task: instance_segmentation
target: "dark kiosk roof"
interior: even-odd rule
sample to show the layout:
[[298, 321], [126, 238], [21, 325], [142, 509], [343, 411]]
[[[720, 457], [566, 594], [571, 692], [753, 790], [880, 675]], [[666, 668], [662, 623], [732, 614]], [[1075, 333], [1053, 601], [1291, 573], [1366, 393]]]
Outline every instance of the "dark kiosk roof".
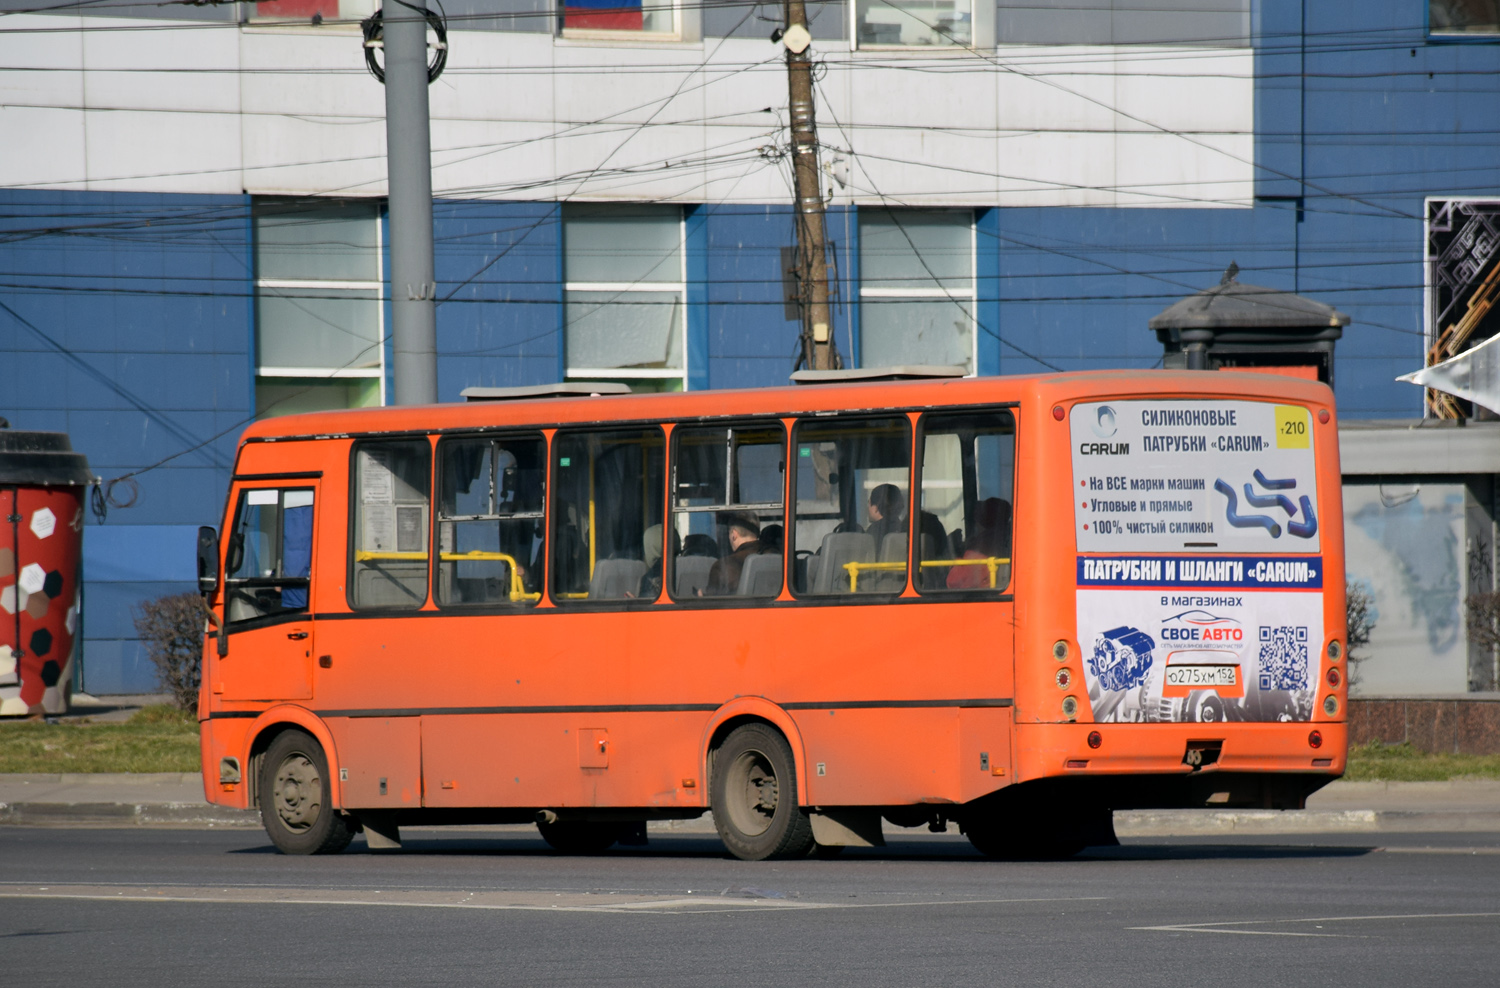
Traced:
[[1232, 266], [1220, 284], [1179, 301], [1151, 319], [1148, 324], [1151, 330], [1216, 329], [1225, 328], [1256, 329], [1277, 329], [1348, 326], [1350, 317], [1329, 305], [1295, 294], [1264, 287], [1238, 283], [1233, 277], [1239, 270]]

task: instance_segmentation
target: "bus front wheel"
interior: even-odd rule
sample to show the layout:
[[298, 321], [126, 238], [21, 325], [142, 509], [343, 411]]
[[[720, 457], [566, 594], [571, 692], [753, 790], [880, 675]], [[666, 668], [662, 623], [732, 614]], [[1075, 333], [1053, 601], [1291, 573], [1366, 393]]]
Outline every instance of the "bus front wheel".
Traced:
[[262, 761], [259, 800], [263, 824], [274, 845], [285, 854], [332, 854], [344, 850], [353, 839], [354, 832], [347, 818], [333, 808], [326, 756], [316, 740], [301, 730], [286, 730], [273, 740]]
[[779, 732], [765, 724], [747, 724], [732, 731], [715, 754], [710, 801], [717, 831], [729, 853], [743, 860], [802, 857], [815, 845], [809, 817], [798, 804], [798, 790], [794, 758], [789, 745]]

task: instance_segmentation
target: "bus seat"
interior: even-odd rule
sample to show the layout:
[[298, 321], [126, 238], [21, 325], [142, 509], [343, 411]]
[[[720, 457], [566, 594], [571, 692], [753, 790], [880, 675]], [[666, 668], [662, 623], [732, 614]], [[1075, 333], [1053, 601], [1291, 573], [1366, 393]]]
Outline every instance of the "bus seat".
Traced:
[[844, 565], [851, 562], [875, 562], [876, 554], [873, 536], [863, 532], [835, 532], [825, 536], [819, 554], [821, 558], [812, 592], [818, 594], [849, 593], [849, 575]]
[[737, 594], [741, 596], [774, 597], [780, 593], [783, 558], [781, 554], [762, 553], [747, 557], [742, 568]]
[[797, 588], [806, 592], [811, 592], [812, 588], [816, 585], [817, 577], [821, 563], [821, 556], [817, 554], [809, 554], [804, 559], [805, 576], [803, 580], [797, 584]]
[[596, 561], [588, 592], [589, 599], [620, 599], [638, 593], [641, 579], [647, 571], [645, 561], [636, 559], [603, 559]]
[[674, 596], [678, 598], [692, 597], [707, 587], [711, 569], [716, 560], [712, 557], [700, 556], [677, 556], [674, 562], [675, 577]]
[[907, 539], [907, 532], [890, 532], [883, 537], [880, 549], [879, 562], [904, 562], [906, 557]]

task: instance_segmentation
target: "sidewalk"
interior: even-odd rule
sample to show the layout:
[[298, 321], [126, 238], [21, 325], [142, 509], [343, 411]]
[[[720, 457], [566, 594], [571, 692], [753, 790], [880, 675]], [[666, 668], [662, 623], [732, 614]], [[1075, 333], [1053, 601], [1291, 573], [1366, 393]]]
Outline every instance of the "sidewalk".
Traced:
[[[1336, 833], [1425, 832], [1500, 832], [1500, 781], [1393, 783], [1362, 783], [1337, 781], [1312, 796], [1305, 811], [1234, 810], [1187, 810], [1123, 811], [1115, 814], [1116, 830], [1121, 837]], [[226, 809], [206, 803], [198, 774], [120, 774], [0, 775], [0, 824], [59, 827], [123, 827], [254, 828], [260, 825], [257, 812]], [[696, 820], [653, 823], [650, 829], [682, 833], [713, 833], [712, 819], [707, 815]]]

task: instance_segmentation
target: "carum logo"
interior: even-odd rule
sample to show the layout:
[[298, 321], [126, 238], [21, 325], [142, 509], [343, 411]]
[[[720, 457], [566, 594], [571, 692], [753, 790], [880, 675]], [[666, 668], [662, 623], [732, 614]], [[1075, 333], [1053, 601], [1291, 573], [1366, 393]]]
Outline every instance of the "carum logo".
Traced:
[[1104, 439], [1112, 437], [1117, 432], [1116, 414], [1113, 408], [1107, 405], [1100, 405], [1096, 411], [1096, 421], [1091, 425], [1092, 430], [1099, 438]]
[[1164, 641], [1178, 643], [1213, 643], [1233, 645], [1244, 641], [1244, 631], [1239, 621], [1233, 618], [1213, 615], [1205, 610], [1191, 610], [1164, 619], [1160, 634]]

